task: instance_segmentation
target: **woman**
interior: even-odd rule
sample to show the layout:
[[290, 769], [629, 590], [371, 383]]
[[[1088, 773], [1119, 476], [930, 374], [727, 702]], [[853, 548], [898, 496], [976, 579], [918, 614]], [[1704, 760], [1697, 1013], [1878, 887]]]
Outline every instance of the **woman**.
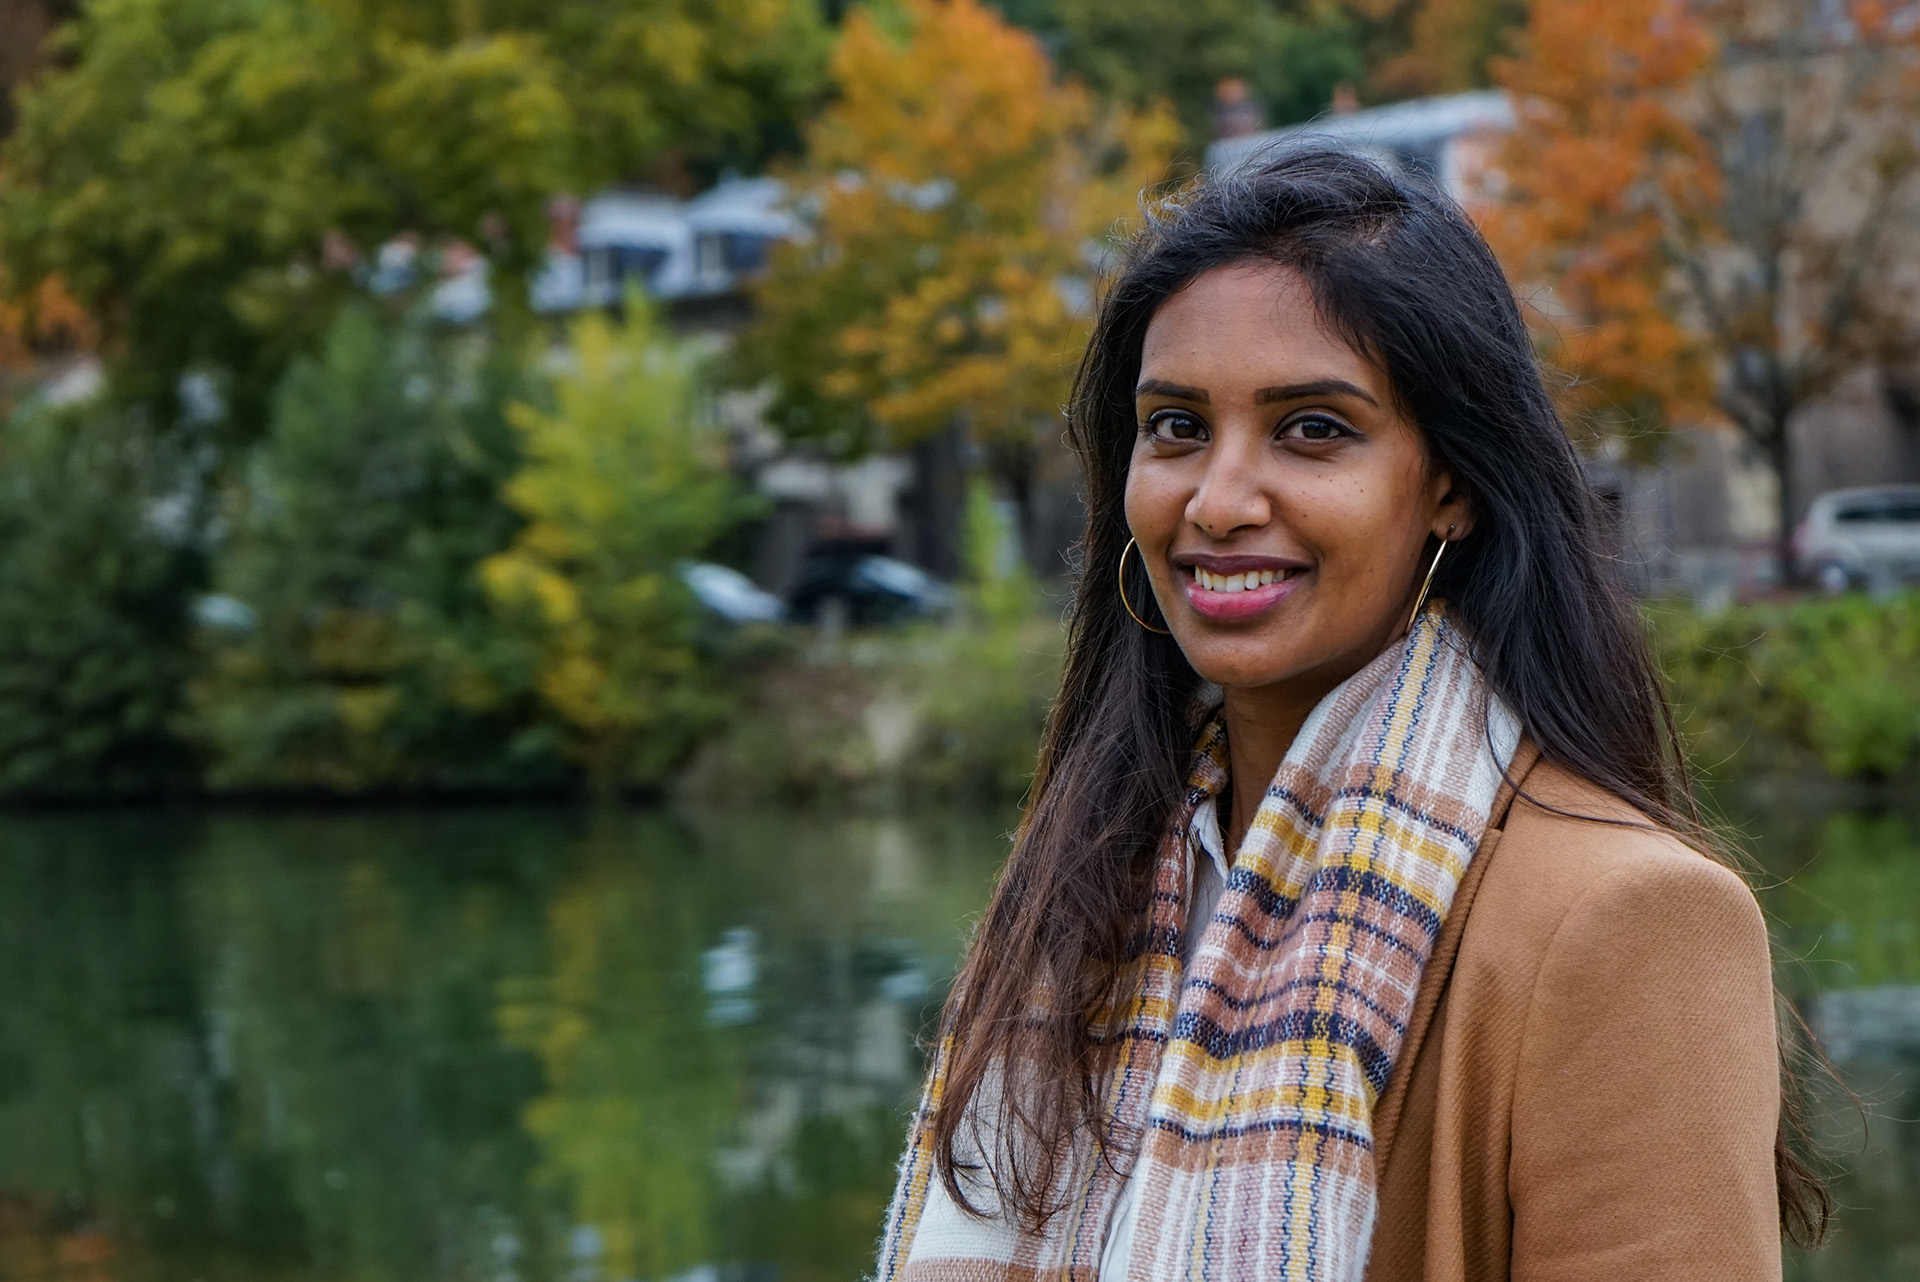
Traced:
[[1088, 521], [1067, 666], [1022, 831], [954, 989], [926, 1098], [916, 1116], [879, 1263], [880, 1282], [990, 1279], [1776, 1279], [1781, 1222], [1818, 1232], [1826, 1196], [1779, 1143], [1781, 1079], [1765, 926], [1744, 882], [1702, 851], [1658, 678], [1581, 469], [1542, 384], [1512, 292], [1488, 249], [1457, 208], [1429, 186], [1349, 155], [1315, 150], [1203, 184], [1155, 210], [1104, 301], [1076, 389], [1071, 434], [1087, 470]]

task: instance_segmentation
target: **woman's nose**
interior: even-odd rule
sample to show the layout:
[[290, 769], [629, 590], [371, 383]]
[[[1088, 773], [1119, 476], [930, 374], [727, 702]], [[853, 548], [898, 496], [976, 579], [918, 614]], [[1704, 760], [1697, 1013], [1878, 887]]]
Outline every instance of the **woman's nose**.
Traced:
[[1272, 518], [1272, 506], [1259, 477], [1256, 460], [1247, 456], [1247, 451], [1229, 445], [1212, 451], [1199, 485], [1185, 508], [1185, 519], [1214, 539], [1222, 539], [1239, 529], [1264, 526]]

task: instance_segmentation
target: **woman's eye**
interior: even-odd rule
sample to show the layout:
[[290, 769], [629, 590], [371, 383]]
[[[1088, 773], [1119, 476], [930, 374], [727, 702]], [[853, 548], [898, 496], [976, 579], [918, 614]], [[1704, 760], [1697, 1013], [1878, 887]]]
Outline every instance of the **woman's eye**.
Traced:
[[1336, 440], [1354, 434], [1350, 428], [1339, 420], [1323, 414], [1305, 414], [1287, 421], [1280, 429], [1280, 436], [1295, 436], [1302, 440], [1320, 442]]
[[1149, 437], [1167, 441], [1197, 441], [1206, 439], [1207, 430], [1205, 424], [1193, 415], [1181, 410], [1161, 410], [1149, 416], [1142, 430]]

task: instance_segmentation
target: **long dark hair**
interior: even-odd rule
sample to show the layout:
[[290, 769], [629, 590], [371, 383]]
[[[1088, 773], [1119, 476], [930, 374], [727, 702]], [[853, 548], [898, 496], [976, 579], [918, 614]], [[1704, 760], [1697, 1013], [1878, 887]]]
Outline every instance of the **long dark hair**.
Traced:
[[[1128, 539], [1122, 500], [1136, 430], [1134, 396], [1146, 329], [1159, 304], [1205, 271], [1243, 261], [1277, 262], [1301, 273], [1329, 324], [1382, 365], [1437, 463], [1469, 494], [1476, 522], [1441, 566], [1434, 589], [1464, 623], [1486, 677], [1545, 756], [1713, 852], [1721, 850], [1700, 825], [1662, 687], [1631, 593], [1607, 547], [1605, 520], [1543, 381], [1514, 293], [1491, 251], [1460, 209], [1429, 182], [1335, 150], [1280, 152], [1228, 175], [1205, 178], [1150, 207], [1106, 292], [1074, 389], [1069, 437], [1085, 469], [1087, 513], [1064, 678], [1047, 727], [1025, 819], [950, 1000], [945, 1026], [955, 1040], [934, 1132], [943, 1180], [964, 1205], [957, 1141], [971, 1102], [990, 1145], [982, 1155], [1002, 1206], [1036, 1229], [1058, 1208], [1057, 1180], [1073, 1134], [1091, 1134], [1108, 1155], [1131, 1141], [1109, 1133], [1099, 1104], [1113, 1048], [1099, 1033], [1099, 1012], [1115, 1010], [1137, 938], [1153, 853], [1183, 783], [1195, 730], [1189, 711], [1201, 681], [1172, 639], [1141, 628], [1123, 608], [1114, 571]], [[1783, 1225], [1800, 1237], [1819, 1237], [1831, 1212], [1825, 1191], [1782, 1134], [1775, 1154]], [[1137, 567], [1127, 587], [1130, 600], [1152, 612], [1151, 587]], [[1004, 1065], [1020, 1065], [1018, 1089], [981, 1088]]]

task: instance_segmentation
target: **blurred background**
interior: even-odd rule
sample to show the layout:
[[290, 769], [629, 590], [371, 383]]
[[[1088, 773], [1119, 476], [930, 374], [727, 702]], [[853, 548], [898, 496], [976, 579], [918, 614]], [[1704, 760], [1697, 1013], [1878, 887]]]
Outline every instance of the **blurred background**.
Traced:
[[0, 0], [0, 1277], [113, 1281], [850, 1282], [868, 1269], [928, 1025], [1014, 825], [1057, 669], [1080, 507], [1059, 413], [1116, 235], [1138, 221], [1140, 192], [1234, 166], [1272, 140], [1318, 134], [1443, 182], [1481, 223], [1515, 281], [1657, 641], [1714, 808], [1752, 849], [1788, 992], [1860, 1098], [1820, 1092], [1842, 1211], [1832, 1247], [1788, 1263], [1796, 1279], [1920, 1278], [1920, 394], [1920, 10], [1866, 0]]

